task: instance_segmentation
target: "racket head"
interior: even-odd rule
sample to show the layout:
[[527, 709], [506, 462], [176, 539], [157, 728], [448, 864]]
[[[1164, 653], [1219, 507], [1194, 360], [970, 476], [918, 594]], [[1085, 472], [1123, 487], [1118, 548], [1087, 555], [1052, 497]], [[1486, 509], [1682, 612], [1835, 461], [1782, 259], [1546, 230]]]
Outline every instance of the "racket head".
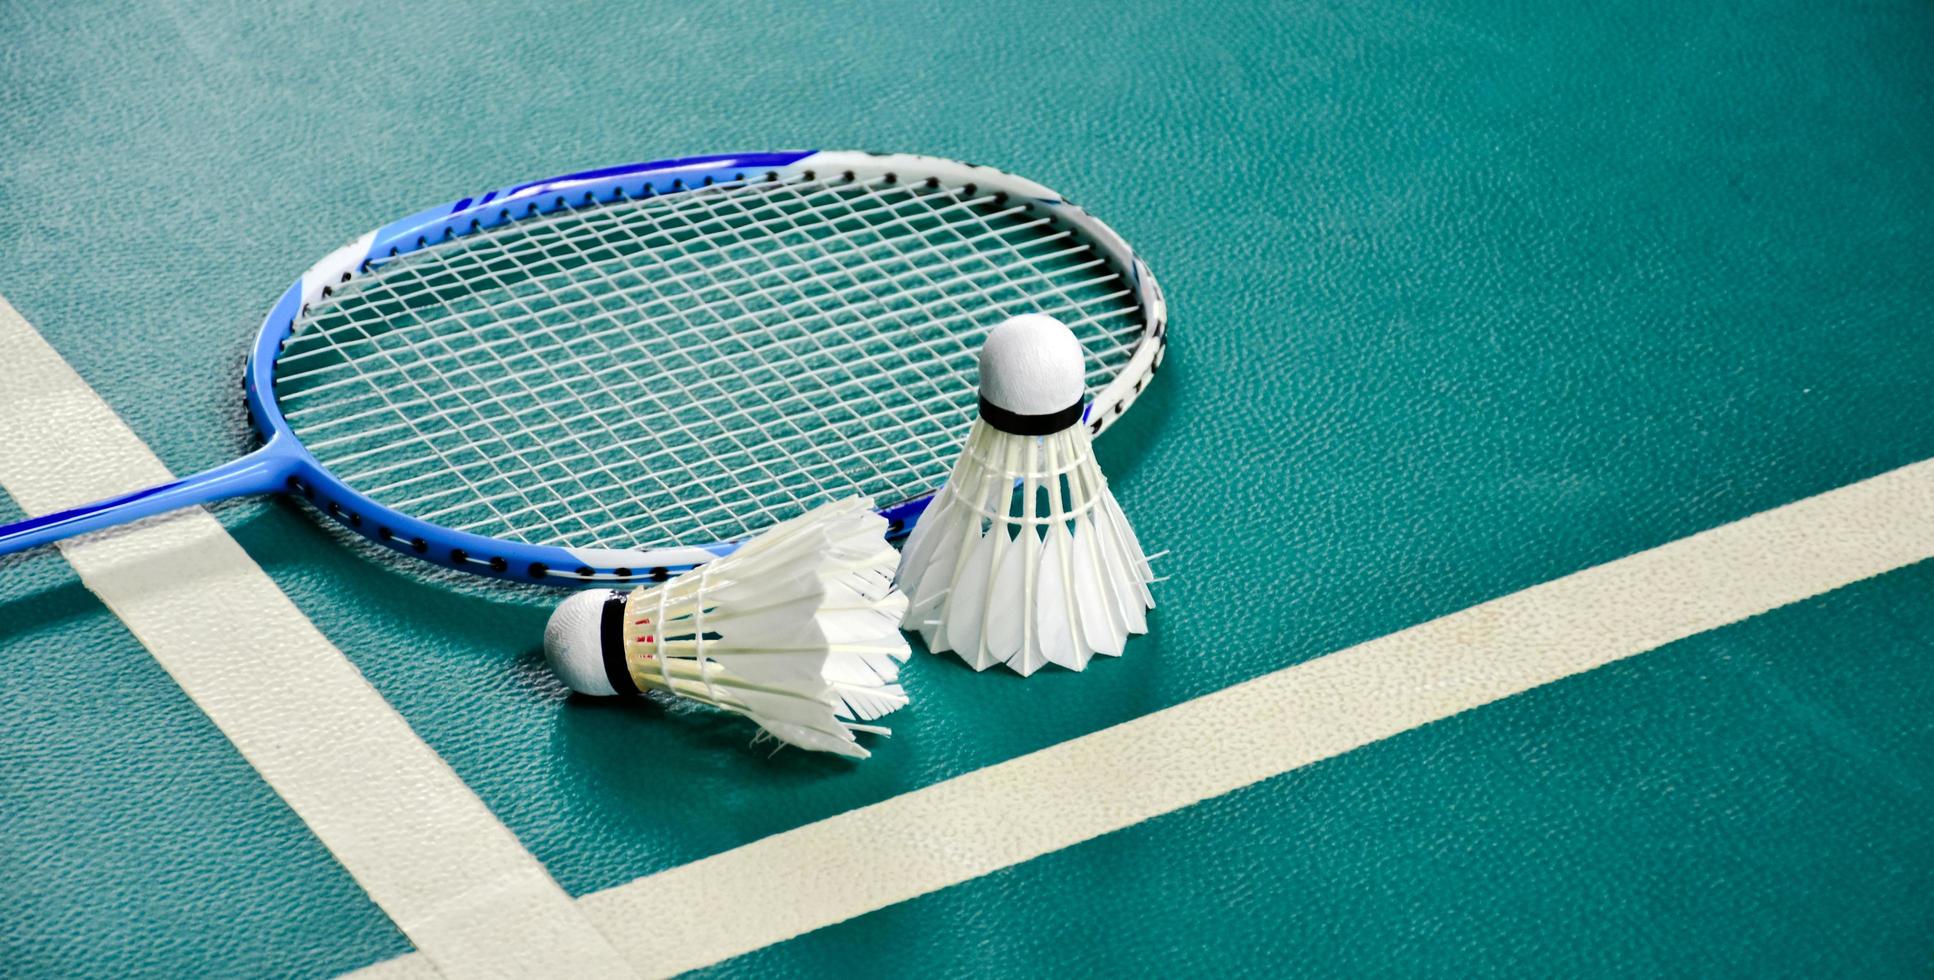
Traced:
[[[588, 215], [652, 201], [678, 206], [750, 187], [918, 188], [964, 200], [995, 200], [1080, 242], [1117, 275], [1136, 314], [1131, 344], [1102, 370], [1083, 418], [1097, 435], [1122, 414], [1150, 381], [1165, 355], [1167, 309], [1159, 286], [1143, 261], [1104, 223], [1040, 184], [991, 168], [924, 156], [843, 151], [790, 151], [689, 157], [588, 171], [519, 184], [428, 209], [371, 231], [326, 256], [289, 287], [265, 319], [246, 368], [245, 391], [251, 415], [271, 454], [282, 456], [289, 472], [285, 487], [349, 530], [398, 552], [476, 575], [562, 586], [662, 580], [728, 552], [767, 521], [747, 519], [726, 534], [680, 535], [630, 548], [597, 541], [546, 540], [515, 527], [512, 534], [482, 533], [438, 519], [439, 510], [379, 499], [364, 481], [339, 475], [329, 453], [312, 450], [285, 408], [292, 376], [287, 352], [304, 344], [300, 329], [319, 323], [316, 310], [399, 267], [395, 262], [442, 249], [485, 248], [475, 242], [517, 240], [540, 221], [561, 227]], [[843, 485], [839, 472], [816, 493], [791, 502], [800, 510], [827, 494], [873, 492], [894, 535], [905, 533], [945, 476], [947, 458], [937, 460], [929, 486], [893, 487]], [[1004, 312], [990, 307], [974, 322], [969, 349]], [[972, 382], [962, 392], [955, 440], [971, 420]]]

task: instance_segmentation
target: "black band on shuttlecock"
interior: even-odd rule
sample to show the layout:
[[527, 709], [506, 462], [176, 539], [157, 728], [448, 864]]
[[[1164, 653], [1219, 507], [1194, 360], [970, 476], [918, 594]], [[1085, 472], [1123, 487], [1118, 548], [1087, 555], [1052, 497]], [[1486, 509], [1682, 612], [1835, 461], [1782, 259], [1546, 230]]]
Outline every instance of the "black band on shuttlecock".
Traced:
[[1058, 432], [1068, 428], [1080, 420], [1084, 404], [1079, 400], [1065, 409], [1041, 415], [1027, 415], [1004, 409], [982, 396], [979, 400], [979, 410], [981, 418], [994, 427], [1010, 434], [1026, 436], [1042, 436]]
[[613, 591], [603, 604], [600, 625], [602, 659], [608, 681], [618, 694], [633, 695], [641, 694], [631, 675], [625, 658], [624, 621], [628, 595]]

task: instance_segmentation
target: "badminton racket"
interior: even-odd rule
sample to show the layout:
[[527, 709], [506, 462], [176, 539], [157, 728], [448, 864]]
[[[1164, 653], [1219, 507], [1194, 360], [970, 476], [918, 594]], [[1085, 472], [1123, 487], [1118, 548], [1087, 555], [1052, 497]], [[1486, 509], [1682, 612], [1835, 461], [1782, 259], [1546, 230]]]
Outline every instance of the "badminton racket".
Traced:
[[995, 169], [922, 156], [797, 151], [693, 157], [585, 172], [512, 186], [424, 211], [368, 233], [322, 259], [283, 294], [263, 323], [244, 373], [245, 400], [263, 445], [238, 460], [169, 484], [0, 527], [0, 555], [184, 507], [250, 493], [292, 492], [347, 528], [395, 551], [471, 573], [555, 584], [663, 579], [731, 550], [735, 541], [830, 497], [861, 493], [882, 502], [891, 530], [902, 533], [941, 482], [975, 408], [975, 354], [984, 331], [1012, 313], [1045, 312], [1072, 326], [1088, 351], [1086, 423], [1098, 434], [1133, 402], [1162, 361], [1166, 303], [1148, 268], [1110, 228], [1045, 187]]

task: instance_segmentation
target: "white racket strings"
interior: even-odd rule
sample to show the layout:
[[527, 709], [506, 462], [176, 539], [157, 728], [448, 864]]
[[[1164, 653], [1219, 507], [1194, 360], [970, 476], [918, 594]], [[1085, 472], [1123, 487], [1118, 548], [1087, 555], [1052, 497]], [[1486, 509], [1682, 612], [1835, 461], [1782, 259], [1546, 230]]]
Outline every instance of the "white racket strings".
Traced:
[[568, 207], [382, 259], [305, 310], [275, 367], [277, 402], [299, 438], [337, 477], [383, 504], [440, 525], [493, 537], [584, 547], [642, 547], [729, 539], [798, 514], [797, 501], [835, 492], [895, 501], [938, 484], [974, 412], [977, 343], [984, 326], [1014, 312], [1046, 312], [1068, 323], [1087, 349], [1089, 393], [1110, 381], [1131, 356], [1145, 325], [1133, 288], [1100, 252], [1045, 208], [1006, 195], [914, 181], [800, 176]]

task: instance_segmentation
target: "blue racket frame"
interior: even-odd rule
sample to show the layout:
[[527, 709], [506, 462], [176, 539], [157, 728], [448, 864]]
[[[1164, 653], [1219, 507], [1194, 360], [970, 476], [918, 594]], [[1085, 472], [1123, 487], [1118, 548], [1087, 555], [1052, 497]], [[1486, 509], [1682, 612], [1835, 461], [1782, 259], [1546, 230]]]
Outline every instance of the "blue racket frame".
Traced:
[[[398, 552], [472, 574], [559, 586], [664, 580], [737, 548], [737, 542], [638, 550], [582, 549], [528, 544], [452, 530], [399, 512], [342, 483], [302, 446], [274, 400], [274, 364], [305, 307], [368, 268], [369, 259], [399, 255], [525, 217], [601, 201], [669, 193], [817, 165], [834, 168], [910, 166], [950, 171], [994, 185], [1016, 186], [1079, 225], [1127, 268], [1148, 316], [1143, 342], [1122, 373], [1090, 403], [1083, 418], [1096, 434], [1119, 416], [1155, 373], [1166, 347], [1166, 305], [1147, 267], [1110, 228], [1046, 188], [994, 169], [923, 157], [812, 150], [685, 157], [575, 173], [506, 187], [425, 210], [374, 230], [325, 257], [287, 289], [264, 320], [245, 370], [246, 403], [264, 445], [240, 459], [174, 482], [0, 527], [0, 555], [183, 508], [243, 495], [288, 492], [304, 498], [325, 515], [366, 538]], [[882, 508], [892, 538], [904, 535], [928, 505], [932, 492]]]

